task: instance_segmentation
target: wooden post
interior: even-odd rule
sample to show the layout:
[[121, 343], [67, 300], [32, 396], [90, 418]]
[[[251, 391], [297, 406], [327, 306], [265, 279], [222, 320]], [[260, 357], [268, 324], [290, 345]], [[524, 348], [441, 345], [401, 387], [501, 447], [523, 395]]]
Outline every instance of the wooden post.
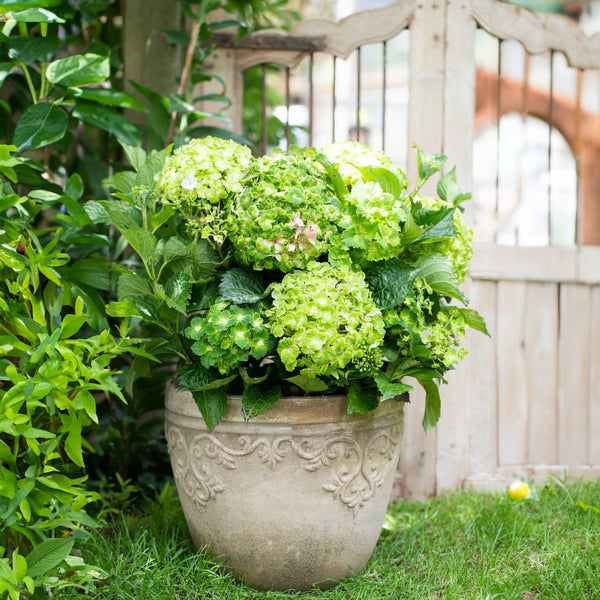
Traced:
[[[139, 96], [128, 82], [131, 80], [141, 84], [163, 95], [168, 95], [177, 90], [176, 78], [181, 72], [182, 51], [180, 47], [169, 43], [164, 36], [158, 33], [158, 29], [182, 29], [183, 23], [179, 3], [168, 0], [128, 0], [123, 3], [124, 14], [123, 33], [125, 90]], [[128, 111], [128, 118], [138, 123], [146, 117], [135, 111]]]

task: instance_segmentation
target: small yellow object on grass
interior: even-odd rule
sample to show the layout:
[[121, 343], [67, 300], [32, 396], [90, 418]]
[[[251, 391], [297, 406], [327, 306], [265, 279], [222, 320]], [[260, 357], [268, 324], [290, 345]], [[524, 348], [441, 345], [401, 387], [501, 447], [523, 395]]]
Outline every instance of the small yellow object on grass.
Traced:
[[523, 500], [529, 497], [530, 493], [530, 488], [526, 482], [518, 481], [514, 481], [508, 488], [508, 494], [511, 499]]

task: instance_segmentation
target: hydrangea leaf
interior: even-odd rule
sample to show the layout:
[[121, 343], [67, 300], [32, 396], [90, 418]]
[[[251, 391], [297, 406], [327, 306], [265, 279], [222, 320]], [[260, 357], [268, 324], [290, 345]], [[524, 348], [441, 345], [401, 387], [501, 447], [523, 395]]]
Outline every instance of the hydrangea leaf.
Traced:
[[192, 255], [194, 267], [193, 272], [194, 277], [199, 280], [206, 279], [213, 273], [218, 263], [218, 259], [214, 249], [207, 240], [200, 239], [192, 249]]
[[225, 300], [237, 304], [253, 304], [257, 302], [262, 298], [265, 291], [265, 286], [262, 277], [257, 273], [249, 269], [239, 268], [235, 268], [228, 271], [223, 275], [219, 288], [220, 295]]
[[390, 382], [387, 376], [384, 373], [380, 372], [374, 375], [374, 379], [378, 389], [381, 394], [381, 401], [389, 399], [400, 399], [399, 397], [414, 389], [411, 385], [397, 382]]
[[244, 415], [244, 419], [247, 421], [261, 413], [278, 400], [281, 395], [281, 391], [280, 386], [271, 379], [266, 380], [266, 381], [246, 387], [242, 396], [242, 410]]
[[363, 177], [363, 181], [368, 182], [375, 182], [379, 184], [384, 192], [392, 194], [395, 197], [399, 197], [404, 189], [406, 188], [406, 182], [399, 179], [397, 174], [384, 167], [367, 166], [358, 168]]
[[452, 170], [445, 174], [439, 181], [437, 185], [437, 193], [441, 199], [456, 206], [457, 206], [462, 202], [471, 198], [471, 194], [467, 193], [462, 193], [456, 180], [456, 167], [453, 167]]
[[456, 209], [452, 207], [434, 211], [426, 210], [422, 213], [416, 215], [422, 217], [417, 220], [417, 224], [424, 229], [424, 233], [412, 242], [413, 244], [422, 242], [428, 240], [445, 237], [456, 237], [456, 231], [454, 225], [454, 213]]
[[208, 431], [212, 431], [222, 419], [225, 413], [227, 406], [227, 396], [222, 387], [214, 389], [207, 389], [192, 391], [193, 397], [207, 426]]
[[168, 306], [185, 314], [187, 308], [187, 304], [191, 296], [192, 287], [189, 276], [185, 273], [179, 272], [171, 276], [165, 285], [166, 301]]
[[423, 279], [432, 290], [444, 296], [455, 298], [466, 304], [467, 300], [458, 287], [458, 277], [454, 266], [450, 258], [441, 254], [433, 253], [435, 254], [426, 255], [417, 261], [417, 275]]
[[477, 311], [473, 309], [461, 308], [456, 309], [463, 318], [468, 326], [490, 337], [485, 321]]
[[433, 154], [422, 152], [415, 142], [413, 146], [417, 151], [417, 164], [419, 180], [419, 188], [434, 174], [440, 171], [443, 165], [447, 161], [447, 156], [443, 155]]
[[419, 273], [419, 270], [413, 266], [396, 259], [391, 259], [383, 262], [377, 263], [366, 270], [365, 277], [367, 283], [370, 289], [375, 303], [378, 308], [383, 309], [391, 308], [402, 303], [410, 291], [416, 277]]
[[351, 413], [365, 414], [374, 409], [379, 405], [379, 393], [377, 388], [363, 386], [360, 381], [356, 380], [350, 384], [348, 395], [348, 412]]
[[418, 380], [425, 391], [426, 397], [425, 411], [422, 423], [424, 429], [427, 434], [432, 430], [439, 420], [441, 412], [441, 403], [438, 385], [437, 385], [433, 379], [422, 378]]
[[213, 369], [207, 369], [198, 362], [191, 362], [182, 370], [179, 388], [183, 390], [192, 392], [222, 388], [235, 379], [237, 375], [228, 376], [224, 378], [220, 378], [217, 372]]
[[296, 385], [306, 393], [313, 393], [324, 392], [329, 389], [329, 386], [321, 379], [304, 375], [298, 375], [286, 379], [286, 381], [290, 382]]
[[144, 262], [145, 263], [149, 264], [153, 257], [156, 244], [156, 240], [150, 231], [141, 227], [131, 227], [123, 230], [122, 233], [132, 247]]

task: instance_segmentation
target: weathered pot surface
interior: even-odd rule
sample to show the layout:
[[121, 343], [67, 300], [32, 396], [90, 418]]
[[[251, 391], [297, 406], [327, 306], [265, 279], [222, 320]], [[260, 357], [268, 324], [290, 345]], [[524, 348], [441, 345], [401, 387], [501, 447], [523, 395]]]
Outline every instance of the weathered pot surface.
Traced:
[[240, 398], [230, 397], [225, 417], [213, 432], [208, 432], [190, 392], [178, 392], [171, 385], [167, 391], [166, 433], [176, 485], [191, 535], [197, 547], [207, 546], [215, 558], [222, 559], [237, 578], [258, 589], [307, 590], [316, 584], [323, 588], [331, 587], [340, 579], [359, 573], [369, 560], [379, 536], [387, 507], [400, 450], [403, 425], [403, 403], [388, 400], [366, 415], [348, 414], [346, 397], [283, 398], [249, 422], [244, 422]]

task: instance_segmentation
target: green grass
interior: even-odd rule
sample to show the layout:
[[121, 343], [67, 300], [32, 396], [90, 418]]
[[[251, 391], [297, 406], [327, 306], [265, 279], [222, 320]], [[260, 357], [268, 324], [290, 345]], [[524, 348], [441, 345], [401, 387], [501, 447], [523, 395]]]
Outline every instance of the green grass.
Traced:
[[95, 591], [56, 594], [55, 599], [70, 600], [74, 598], [152, 600], [280, 600], [296, 598], [301, 600], [454, 599], [569, 600], [600, 599], [600, 509], [600, 481], [569, 484], [553, 478], [542, 486], [533, 486], [530, 498], [524, 501], [510, 500], [504, 489], [492, 494], [472, 491], [448, 494], [423, 502], [396, 501], [390, 508], [384, 530], [371, 560], [362, 574], [344, 581], [331, 590], [304, 593], [258, 592], [235, 582], [193, 547], [177, 502], [166, 493], [150, 514], [134, 519], [124, 517], [118, 526], [93, 537], [84, 548], [84, 557], [107, 573]]

